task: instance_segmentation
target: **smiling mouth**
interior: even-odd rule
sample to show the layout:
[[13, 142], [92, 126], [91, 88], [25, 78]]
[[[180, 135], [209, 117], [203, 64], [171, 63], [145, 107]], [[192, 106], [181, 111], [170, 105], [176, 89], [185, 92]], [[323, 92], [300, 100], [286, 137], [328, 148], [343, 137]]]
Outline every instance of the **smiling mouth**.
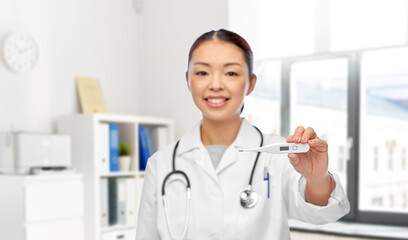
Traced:
[[217, 97], [213, 96], [209, 96], [211, 97], [204, 98], [205, 101], [207, 105], [208, 106], [212, 108], [222, 108], [227, 104], [228, 100], [230, 99], [222, 96]]
[[228, 100], [228, 98], [206, 98], [205, 100], [211, 103], [215, 104], [219, 104]]

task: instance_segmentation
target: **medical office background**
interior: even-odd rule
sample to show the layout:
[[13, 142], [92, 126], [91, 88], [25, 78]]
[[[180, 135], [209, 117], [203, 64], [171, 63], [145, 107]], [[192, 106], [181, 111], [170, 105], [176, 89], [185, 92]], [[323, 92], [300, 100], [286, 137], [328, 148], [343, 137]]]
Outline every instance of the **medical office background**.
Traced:
[[408, 0], [238, 0], [223, 1], [215, 0], [200, 1], [180, 0], [107, 0], [65, 1], [37, 0], [33, 1], [15, 0], [0, 0], [0, 38], [13, 31], [29, 32], [36, 40], [40, 50], [39, 60], [34, 69], [24, 74], [13, 73], [4, 64], [0, 64], [0, 131], [56, 132], [55, 118], [80, 113], [75, 83], [75, 76], [90, 76], [99, 79], [108, 113], [164, 117], [175, 121], [175, 137], [179, 138], [200, 118], [188, 91], [184, 77], [187, 65], [187, 56], [190, 45], [198, 35], [211, 29], [228, 28], [244, 36], [252, 46], [255, 56], [255, 71], [259, 79], [254, 93], [246, 99], [243, 116], [267, 133], [277, 133], [287, 137], [296, 125], [313, 126], [320, 137], [329, 142], [330, 170], [338, 172], [344, 184], [352, 205], [351, 213], [343, 220], [347, 223], [367, 223], [388, 226], [408, 226], [408, 93]]

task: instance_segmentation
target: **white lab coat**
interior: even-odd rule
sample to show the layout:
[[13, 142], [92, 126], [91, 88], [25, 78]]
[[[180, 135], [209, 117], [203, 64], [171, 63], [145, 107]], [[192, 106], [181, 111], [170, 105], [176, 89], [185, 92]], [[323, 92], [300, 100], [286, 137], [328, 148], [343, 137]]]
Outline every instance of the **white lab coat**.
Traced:
[[[199, 123], [181, 139], [176, 156], [176, 169], [184, 171], [189, 177], [191, 184], [191, 211], [187, 239], [206, 239], [285, 240], [290, 239], [289, 227], [286, 219], [291, 218], [314, 224], [322, 224], [335, 221], [349, 212], [349, 203], [339, 180], [335, 174], [331, 174], [336, 182], [336, 186], [330, 198], [327, 206], [321, 207], [307, 203], [304, 199], [305, 180], [295, 171], [286, 155], [261, 154], [254, 173], [253, 182], [253, 189], [261, 196], [255, 208], [245, 209], [240, 205], [240, 193], [247, 188], [256, 153], [238, 153], [237, 148], [259, 147], [260, 141], [260, 136], [257, 130], [242, 118], [242, 124], [236, 139], [226, 150], [217, 168], [214, 169], [208, 153], [201, 140]], [[163, 179], [172, 169], [172, 156], [175, 142], [153, 155], [148, 161], [138, 215], [137, 240], [171, 239], [167, 228], [161, 194]], [[184, 226], [186, 208], [185, 191], [185, 185], [179, 181], [174, 181], [166, 186], [166, 196], [171, 227], [176, 237], [181, 236]], [[264, 145], [279, 142], [285, 142], [285, 139], [276, 135], [264, 135]], [[270, 175], [270, 197], [268, 198], [268, 183], [264, 179], [264, 171], [265, 167]]]

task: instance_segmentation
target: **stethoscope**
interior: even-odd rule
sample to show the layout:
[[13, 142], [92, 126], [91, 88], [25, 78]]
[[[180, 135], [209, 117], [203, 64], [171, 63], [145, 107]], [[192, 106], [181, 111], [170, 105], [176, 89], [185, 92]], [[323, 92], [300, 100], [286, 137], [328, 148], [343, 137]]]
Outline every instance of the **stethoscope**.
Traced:
[[[176, 154], [180, 140], [178, 140], [173, 150], [172, 165], [173, 170], [167, 174], [163, 181], [162, 188], [162, 198], [167, 226], [172, 240], [177, 239], [184, 239], [187, 233], [188, 226], [190, 215], [191, 188], [190, 182], [188, 177], [186, 173], [180, 170], [176, 170], [175, 166], [175, 162]], [[165, 188], [167, 180], [173, 175], [182, 175], [186, 181], [186, 197], [187, 201], [186, 208], [186, 214], [184, 228], [183, 232], [180, 238], [175, 238], [171, 228], [169, 218], [165, 193]], [[240, 200], [241, 206], [248, 209], [253, 207], [257, 204], [259, 197], [257, 193], [252, 189], [252, 182], [255, 169], [259, 158], [260, 152], [258, 152], [253, 166], [248, 186], [249, 187], [240, 194]], [[259, 129], [254, 126], [254, 127], [259, 133], [261, 137], [261, 141], [260, 146], [261, 148], [263, 145], [263, 135]], [[176, 179], [175, 182], [180, 179]]]

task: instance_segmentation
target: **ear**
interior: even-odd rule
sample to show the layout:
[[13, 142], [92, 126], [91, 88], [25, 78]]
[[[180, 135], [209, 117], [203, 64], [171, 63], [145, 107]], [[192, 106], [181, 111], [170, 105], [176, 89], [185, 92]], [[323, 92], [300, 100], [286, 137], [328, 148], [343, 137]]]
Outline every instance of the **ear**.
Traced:
[[250, 83], [246, 96], [248, 96], [254, 89], [256, 84], [257, 78], [256, 74], [253, 74]]
[[189, 72], [187, 70], [185, 74], [185, 75], [187, 86], [191, 93], [191, 88], [188, 76]]

